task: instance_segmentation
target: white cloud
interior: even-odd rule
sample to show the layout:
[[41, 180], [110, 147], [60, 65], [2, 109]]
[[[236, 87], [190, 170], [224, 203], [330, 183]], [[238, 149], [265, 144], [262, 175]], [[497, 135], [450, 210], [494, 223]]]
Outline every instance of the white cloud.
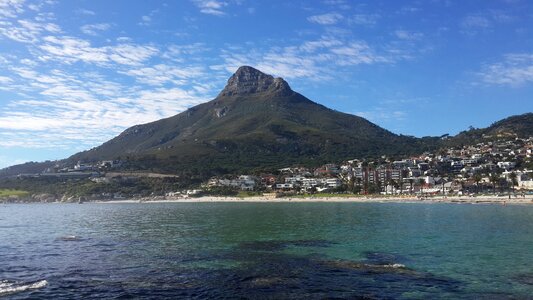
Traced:
[[87, 15], [92, 16], [97, 14], [94, 11], [86, 9], [79, 9], [75, 11], [77, 12], [75, 13], [82, 15]]
[[22, 59], [20, 61], [21, 64], [29, 66], [36, 66], [37, 64], [37, 62], [33, 60], [26, 58]]
[[336, 54], [340, 57], [349, 58], [350, 60], [354, 60], [354, 64], [365, 63], [372, 63], [381, 59], [373, 54], [369, 46], [364, 42], [353, 42], [349, 44], [344, 44], [343, 46], [337, 47], [333, 47], [329, 50], [333, 53]]
[[147, 67], [129, 70], [123, 73], [136, 78], [139, 82], [151, 85], [160, 86], [166, 83], [171, 83], [175, 85], [183, 85], [189, 82], [189, 80], [200, 77], [202, 75], [204, 75], [201, 67], [181, 67], [159, 64], [152, 67]]
[[461, 24], [461, 26], [468, 29], [477, 28], [477, 29], [482, 28], [486, 28], [490, 27], [490, 20], [483, 16], [472, 15], [464, 18]]
[[205, 86], [199, 85], [187, 88], [168, 88], [158, 87], [154, 89], [147, 88], [140, 90], [123, 86], [98, 73], [83, 73], [74, 77], [56, 69], [44, 75], [28, 68], [12, 70], [26, 80], [26, 84], [38, 91], [38, 96], [32, 99], [14, 101], [0, 110], [0, 146], [6, 147], [45, 148], [77, 148], [85, 149], [106, 141], [132, 125], [149, 122], [174, 115], [208, 99], [197, 91]]
[[339, 73], [339, 67], [349, 67], [381, 63], [392, 63], [396, 61], [405, 59], [405, 55], [401, 53], [393, 53], [389, 49], [378, 51], [363, 41], [344, 40], [332, 37], [323, 37], [316, 40], [307, 41], [297, 46], [275, 47], [265, 50], [258, 47], [235, 48], [226, 50], [222, 54], [226, 68], [230, 72], [234, 72], [240, 65], [252, 65], [268, 73], [283, 77], [287, 79], [296, 78], [305, 78], [313, 80], [322, 80], [334, 78], [333, 74]]
[[147, 15], [145, 15], [141, 17], [141, 21], [138, 24], [142, 26], [146, 26], [150, 25], [151, 21], [152, 21], [152, 17]]
[[401, 8], [397, 13], [402, 14], [410, 14], [415, 13], [420, 11], [422, 10], [418, 7], [410, 6], [405, 6]]
[[377, 107], [372, 110], [366, 111], [356, 112], [355, 115], [362, 117], [374, 123], [381, 124], [386, 124], [390, 122], [397, 121], [405, 121], [408, 115], [405, 111], [396, 110], [390, 111], [384, 108]]
[[3, 18], [13, 18], [24, 11], [23, 6], [25, 1], [23, 0], [0, 0], [0, 19]]
[[485, 66], [479, 75], [484, 83], [499, 85], [505, 85], [513, 87], [518, 87], [529, 83], [533, 83], [533, 53], [521, 53], [519, 54], [506, 54], [503, 61]]
[[328, 14], [316, 15], [308, 17], [308, 21], [319, 24], [324, 25], [332, 25], [343, 19], [342, 15], [338, 13], [326, 13]]
[[327, 5], [335, 6], [338, 8], [345, 10], [347, 10], [351, 8], [351, 6], [347, 4], [345, 0], [324, 0], [323, 3]]
[[199, 8], [201, 13], [219, 16], [225, 15], [225, 13], [223, 10], [228, 4], [227, 2], [216, 0], [193, 0], [193, 3]]
[[359, 25], [375, 25], [380, 17], [378, 14], [356, 14], [349, 19], [349, 22], [352, 23]]
[[68, 63], [79, 61], [98, 63], [104, 63], [110, 60], [109, 59], [107, 52], [104, 48], [93, 48], [88, 41], [72, 37], [62, 37], [48, 36], [44, 38], [44, 43], [39, 46], [39, 48], [49, 54], [48, 59], [58, 59]]
[[194, 44], [184, 45], [173, 45], [169, 46], [167, 50], [162, 57], [167, 58], [174, 58], [186, 56], [189, 57], [192, 55], [195, 55], [206, 51], [210, 49], [203, 43], [192, 43]]
[[96, 24], [89, 24], [81, 26], [80, 29], [83, 33], [90, 35], [97, 36], [99, 31], [104, 31], [108, 30], [111, 26], [111, 24], [107, 23], [100, 23]]
[[3, 76], [0, 76], [0, 84], [8, 84], [13, 82], [13, 80], [11, 78]]
[[109, 58], [113, 61], [120, 64], [131, 65], [138, 65], [158, 53], [159, 51], [158, 49], [152, 46], [143, 45], [125, 44], [120, 44], [116, 46], [108, 47], [104, 48], [109, 54]]
[[145, 45], [125, 44], [119, 44], [115, 46], [97, 47], [92, 47], [89, 41], [84, 40], [73, 37], [64, 36], [64, 37], [48, 36], [42, 39], [45, 42], [38, 47], [49, 55], [44, 57], [46, 60], [58, 60], [70, 63], [81, 61], [89, 63], [104, 64], [112, 62], [125, 65], [138, 65], [147, 60], [151, 57], [158, 53], [158, 49], [152, 46]]
[[400, 94], [397, 94], [391, 98], [379, 99], [375, 100], [374, 105], [363, 111], [360, 111], [353, 113], [383, 127], [398, 130], [403, 127], [405, 123], [410, 121], [409, 112], [406, 107], [414, 108], [426, 106], [430, 98], [426, 97], [406, 97]]
[[9, 21], [0, 21], [0, 35], [3, 35], [15, 41], [26, 43], [32, 43], [37, 42], [43, 32], [54, 33], [60, 33], [61, 31], [60, 27], [53, 23], [49, 23], [35, 22], [28, 20], [17, 20], [18, 25], [17, 25]]
[[124, 43], [131, 43], [132, 41], [133, 40], [129, 37], [119, 37], [115, 40], [117, 40], [117, 42]]
[[395, 32], [394, 30], [394, 35], [398, 38], [404, 40], [418, 40], [422, 38], [423, 36], [423, 34], [419, 32], [410, 31], [402, 30], [396, 30]]
[[34, 20], [40, 22], [47, 22], [52, 20], [56, 20], [54, 13], [50, 12], [41, 12], [37, 14], [38, 15], [34, 17]]
[[460, 32], [469, 35], [474, 35], [481, 32], [490, 32], [491, 29], [495, 28], [499, 25], [503, 24], [508, 26], [509, 24], [521, 19], [518, 14], [509, 7], [506, 7], [502, 9], [487, 9], [468, 15], [462, 19], [459, 25], [461, 30]]
[[343, 42], [338, 39], [330, 37], [323, 37], [317, 40], [307, 41], [303, 43], [300, 47], [303, 51], [308, 52], [313, 52], [321, 49], [334, 47], [343, 45]]
[[138, 25], [143, 26], [149, 26], [152, 22], [156, 14], [159, 13], [159, 9], [154, 9], [156, 10], [152, 10], [149, 14], [141, 16], [141, 20], [138, 24]]

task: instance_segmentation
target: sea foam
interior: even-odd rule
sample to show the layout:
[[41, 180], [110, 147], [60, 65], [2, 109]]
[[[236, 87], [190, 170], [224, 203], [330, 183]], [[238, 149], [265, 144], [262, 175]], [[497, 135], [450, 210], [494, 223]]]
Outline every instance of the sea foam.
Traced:
[[1, 280], [0, 283], [0, 296], [14, 293], [23, 292], [29, 290], [37, 289], [45, 287], [48, 283], [47, 280], [42, 280], [35, 282], [31, 283], [27, 283], [13, 282], [6, 280]]

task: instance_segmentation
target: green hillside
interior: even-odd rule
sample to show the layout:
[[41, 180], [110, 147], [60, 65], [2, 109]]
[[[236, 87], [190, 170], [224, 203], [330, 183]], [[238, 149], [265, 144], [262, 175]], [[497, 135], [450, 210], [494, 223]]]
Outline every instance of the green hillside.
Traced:
[[473, 144], [485, 141], [495, 140], [508, 138], [513, 139], [517, 137], [526, 138], [533, 136], [533, 113], [526, 113], [521, 115], [512, 116], [496, 122], [486, 128], [479, 128], [481, 129], [471, 128], [470, 130], [464, 131], [453, 137], [446, 142], [446, 145], [451, 146], [466, 145]]
[[[402, 155], [436, 148], [436, 139], [419, 139], [394, 134], [360, 117], [335, 111], [318, 104], [291, 90], [285, 81], [262, 73], [249, 67], [242, 67], [230, 79], [226, 88], [212, 101], [201, 104], [170, 118], [130, 128], [115, 138], [94, 149], [74, 155], [69, 161], [94, 161], [104, 159], [128, 158], [131, 168], [150, 168], [165, 172], [188, 171], [223, 173], [260, 168], [274, 168], [296, 164], [314, 165], [360, 157], [377, 157], [383, 155]], [[249, 86], [258, 88], [249, 90]]]

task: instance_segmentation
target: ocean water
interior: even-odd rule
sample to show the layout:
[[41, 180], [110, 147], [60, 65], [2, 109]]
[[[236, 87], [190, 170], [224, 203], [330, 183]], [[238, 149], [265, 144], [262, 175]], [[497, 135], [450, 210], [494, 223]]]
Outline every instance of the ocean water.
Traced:
[[0, 298], [15, 299], [157, 299], [207, 298], [282, 299], [533, 299], [533, 206], [511, 206], [444, 204], [326, 203], [176, 203], [154, 204], [18, 204], [0, 205]]

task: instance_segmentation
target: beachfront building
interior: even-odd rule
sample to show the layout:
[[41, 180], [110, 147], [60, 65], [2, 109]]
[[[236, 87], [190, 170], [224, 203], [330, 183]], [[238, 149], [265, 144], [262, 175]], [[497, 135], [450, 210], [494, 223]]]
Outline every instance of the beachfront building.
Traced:
[[257, 182], [261, 181], [257, 177], [249, 175], [241, 175], [237, 178], [233, 179], [226, 179], [212, 178], [208, 181], [207, 186], [210, 187], [230, 187], [235, 188], [246, 191], [252, 191], [256, 188]]

